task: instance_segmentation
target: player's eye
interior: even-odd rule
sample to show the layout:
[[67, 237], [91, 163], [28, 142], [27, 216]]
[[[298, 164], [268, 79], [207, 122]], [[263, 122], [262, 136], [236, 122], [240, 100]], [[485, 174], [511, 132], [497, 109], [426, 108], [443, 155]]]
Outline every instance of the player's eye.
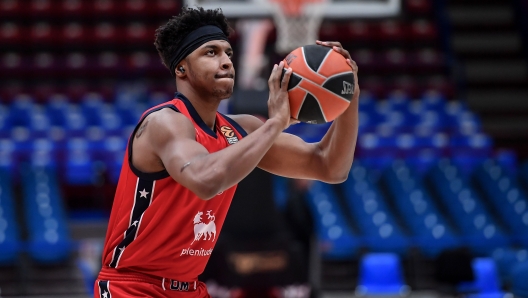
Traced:
[[214, 50], [210, 49], [212, 50], [207, 51], [207, 55], [214, 55], [215, 54]]
[[231, 59], [233, 56], [233, 52], [228, 52], [226, 53], [229, 58]]

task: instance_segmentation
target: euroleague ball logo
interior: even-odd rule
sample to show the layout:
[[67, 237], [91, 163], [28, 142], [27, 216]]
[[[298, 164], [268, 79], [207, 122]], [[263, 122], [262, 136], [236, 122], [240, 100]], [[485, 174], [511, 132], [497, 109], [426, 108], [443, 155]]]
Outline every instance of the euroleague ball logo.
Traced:
[[239, 139], [238, 138], [232, 128], [228, 126], [222, 126], [221, 125], [220, 130], [230, 145], [237, 143]]

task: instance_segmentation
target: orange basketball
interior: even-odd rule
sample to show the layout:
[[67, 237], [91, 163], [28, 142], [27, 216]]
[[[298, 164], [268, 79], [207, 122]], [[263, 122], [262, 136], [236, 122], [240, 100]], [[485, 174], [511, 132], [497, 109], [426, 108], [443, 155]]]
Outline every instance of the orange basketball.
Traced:
[[317, 124], [331, 121], [338, 117], [349, 105], [353, 95], [355, 83], [354, 76], [351, 68], [346, 62], [344, 57], [329, 47], [318, 45], [307, 45], [296, 49], [286, 56], [284, 60], [285, 64], [285, 68], [291, 67], [293, 71], [288, 86], [288, 90], [291, 113], [292, 118], [296, 119], [303, 122]]

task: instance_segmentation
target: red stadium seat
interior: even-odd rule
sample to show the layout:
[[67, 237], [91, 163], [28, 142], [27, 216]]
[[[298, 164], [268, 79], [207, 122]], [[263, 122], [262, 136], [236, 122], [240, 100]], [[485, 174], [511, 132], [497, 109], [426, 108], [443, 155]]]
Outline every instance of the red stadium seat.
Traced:
[[91, 15], [93, 14], [93, 6], [88, 4], [87, 2], [80, 0], [63, 0], [62, 3], [62, 9], [61, 13], [66, 16], [70, 17], [74, 16]]
[[443, 95], [447, 98], [453, 98], [455, 94], [455, 86], [453, 82], [449, 79], [441, 75], [437, 75], [431, 77], [427, 79], [426, 84], [426, 89], [429, 90], [433, 90], [438, 92]]
[[86, 42], [87, 36], [85, 28], [81, 25], [81, 24], [73, 22], [75, 23], [70, 23], [66, 25], [62, 28], [62, 42], [67, 46], [81, 45], [82, 44]]
[[421, 95], [422, 88], [418, 85], [416, 81], [412, 76], [406, 75], [401, 75], [403, 76], [396, 77], [392, 83], [392, 87], [393, 91], [398, 90], [408, 95], [412, 98], [416, 98], [420, 95]]
[[149, 16], [152, 12], [152, 5], [148, 5], [146, 0], [127, 0], [124, 4], [124, 11], [126, 15], [131, 16], [135, 16], [142, 17]]
[[51, 54], [47, 52], [36, 53], [32, 58], [32, 68], [31, 75], [37, 77], [44, 77], [51, 78], [55, 76], [58, 69], [59, 65], [57, 57], [56, 57]]
[[145, 44], [151, 42], [153, 38], [154, 34], [154, 30], [150, 30], [144, 23], [139, 22], [135, 22], [129, 24], [126, 28], [125, 37], [124, 41], [131, 44]]
[[366, 49], [360, 49], [362, 50], [355, 51], [351, 53], [351, 56], [354, 61], [359, 65], [361, 65], [363, 72], [363, 70], [368, 71], [375, 71], [375, 69], [377, 65], [377, 58], [373, 51]]
[[97, 62], [95, 63], [96, 67], [94, 71], [98, 74], [108, 76], [113, 76], [117, 75], [122, 67], [121, 59], [122, 60], [120, 56], [114, 52], [107, 51], [99, 54], [96, 58]]
[[415, 15], [422, 15], [429, 14], [432, 10], [432, 1], [430, 0], [407, 0], [406, 3], [406, 7], [408, 12]]
[[0, 19], [3, 19], [7, 17], [13, 18], [17, 18], [21, 17], [25, 14], [25, 10], [23, 9], [22, 8], [22, 1], [20, 0], [5, 0], [0, 3]]
[[394, 49], [387, 50], [384, 54], [382, 59], [383, 63], [387, 68], [387, 69], [391, 69], [391, 71], [395, 69], [399, 70], [403, 70], [408, 67], [409, 61], [408, 56], [407, 58], [407, 53], [401, 49], [397, 48], [392, 48]]
[[10, 22], [6, 22], [1, 25], [0, 32], [0, 44], [5, 45], [17, 45], [21, 44], [24, 40], [23, 36], [25, 35], [21, 32], [22, 28], [20, 27], [15, 23]]
[[71, 77], [75, 78], [80, 77], [85, 77], [85, 72], [88, 67], [91, 63], [89, 63], [88, 58], [84, 53], [77, 52], [73, 52], [66, 55], [64, 62], [65, 62], [65, 66], [64, 71], [60, 74], [66, 77]]
[[56, 29], [52, 27], [49, 23], [45, 22], [40, 22], [33, 25], [30, 32], [29, 38], [33, 44], [39, 45], [50, 44], [55, 42], [59, 34], [57, 34]]
[[180, 1], [172, 0], [157, 0], [155, 5], [153, 6], [155, 11], [155, 14], [159, 16], [168, 16], [177, 15], [179, 11], [178, 12], [180, 5]]
[[111, 17], [119, 14], [119, 11], [116, 4], [115, 4], [113, 0], [96, 0], [93, 2], [93, 6], [94, 16], [105, 17]]
[[415, 21], [411, 24], [410, 37], [413, 41], [433, 41], [435, 40], [437, 36], [437, 32], [435, 27], [431, 22], [424, 19], [420, 19]]
[[420, 72], [425, 72], [438, 71], [442, 70], [445, 65], [444, 64], [443, 58], [442, 54], [435, 50], [430, 48], [423, 48], [412, 54], [412, 58], [413, 64], [412, 66], [415, 71]]
[[[11, 79], [24, 76], [24, 59], [20, 54], [12, 52], [3, 54], [0, 58], [0, 76], [4, 79]], [[5, 86], [1, 87], [4, 88]]]
[[389, 20], [379, 23], [379, 33], [378, 38], [382, 41], [401, 41], [403, 42], [406, 36], [405, 35], [406, 31], [402, 23], [394, 20]]
[[362, 21], [354, 21], [349, 24], [346, 31], [342, 33], [345, 33], [347, 37], [353, 40], [360, 40], [364, 41], [367, 40], [371, 40], [373, 36], [373, 31], [370, 24], [367, 23]]
[[58, 8], [49, 0], [32, 0], [29, 5], [29, 14], [33, 17], [39, 17], [37, 18], [43, 17], [47, 18], [56, 16], [60, 13], [60, 9], [56, 9]]
[[99, 44], [109, 46], [107, 45], [112, 45], [118, 42], [117, 37], [118, 39], [118, 31], [116, 27], [112, 23], [104, 22], [100, 22], [93, 28], [92, 37], [95, 44]]
[[151, 56], [148, 54], [144, 52], [133, 52], [128, 58], [127, 69], [131, 72], [145, 71], [150, 65], [151, 63]]

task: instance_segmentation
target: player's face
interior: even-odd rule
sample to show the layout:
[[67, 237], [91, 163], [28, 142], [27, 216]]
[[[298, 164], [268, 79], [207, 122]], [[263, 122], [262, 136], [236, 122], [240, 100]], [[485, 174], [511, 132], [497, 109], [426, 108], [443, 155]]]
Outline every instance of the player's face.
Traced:
[[229, 98], [233, 92], [234, 84], [235, 71], [233, 67], [232, 60], [233, 51], [229, 42], [221, 40], [216, 40], [205, 43], [186, 58], [187, 63], [189, 81], [195, 90], [212, 95], [218, 99], [222, 99]]

